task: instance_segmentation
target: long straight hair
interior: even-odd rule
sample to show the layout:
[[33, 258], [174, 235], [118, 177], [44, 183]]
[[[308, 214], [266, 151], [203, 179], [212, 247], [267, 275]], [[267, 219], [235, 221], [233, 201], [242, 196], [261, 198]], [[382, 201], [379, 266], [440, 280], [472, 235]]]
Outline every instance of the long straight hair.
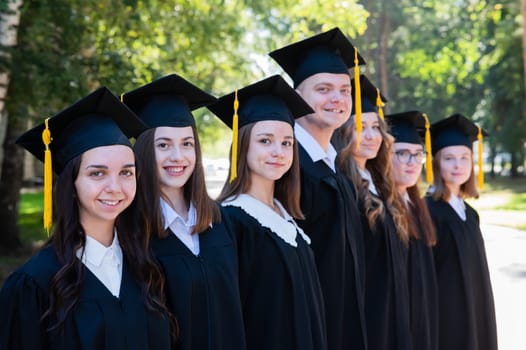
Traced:
[[368, 189], [369, 183], [361, 177], [358, 167], [353, 158], [353, 132], [355, 129], [355, 119], [352, 115], [340, 128], [336, 130], [334, 138], [336, 147], [340, 149], [337, 161], [338, 169], [344, 174], [350, 178], [355, 186], [358, 197], [362, 203], [369, 226], [373, 232], [376, 230], [376, 224], [378, 219], [383, 220], [387, 210], [392, 215], [399, 238], [405, 243], [409, 241], [408, 223], [403, 201], [395, 187], [392, 163], [392, 146], [394, 139], [387, 131], [387, 123], [376, 115], [379, 123], [379, 128], [382, 138], [382, 142], [376, 157], [366, 161], [366, 168], [371, 173], [372, 179], [380, 197], [380, 199], [372, 195]]
[[[146, 230], [158, 235], [159, 238], [164, 238], [168, 235], [168, 231], [164, 229], [164, 221], [160, 205], [160, 199], [162, 195], [155, 152], [155, 127], [145, 131], [138, 137], [134, 145], [137, 155], [140, 170], [138, 178], [138, 190], [140, 200], [149, 218]], [[221, 222], [221, 216], [220, 210], [216, 202], [209, 197], [206, 185], [200, 144], [196, 129], [192, 126], [192, 130], [195, 142], [196, 164], [192, 174], [183, 188], [184, 199], [195, 206], [197, 214], [197, 221], [191, 233], [198, 234], [207, 230], [211, 224]]]
[[[243, 126], [239, 130], [239, 145], [237, 155], [237, 177], [232, 183], [229, 180], [232, 169], [229, 169], [229, 175], [216, 201], [221, 202], [231, 197], [236, 197], [241, 194], [248, 192], [251, 186], [251, 173], [247, 159], [252, 130], [256, 123], [251, 123]], [[274, 196], [291, 216], [297, 219], [304, 219], [300, 206], [300, 186], [299, 152], [296, 140], [293, 144], [293, 160], [290, 169], [279, 179], [275, 181]]]
[[[78, 198], [75, 184], [82, 158], [82, 154], [68, 162], [56, 181], [54, 188], [55, 222], [54, 232], [45, 246], [53, 245], [61, 267], [51, 280], [49, 307], [41, 318], [49, 323], [49, 330], [60, 330], [68, 316], [72, 311], [79, 300], [82, 287], [83, 275], [83, 264], [76, 256], [77, 249], [85, 248], [86, 240], [85, 231], [80, 222]], [[172, 335], [176, 336], [176, 327], [173, 318], [166, 308], [163, 291], [164, 285], [164, 278], [159, 267], [155, 264], [149, 253], [148, 244], [149, 237], [141, 229], [141, 209], [136, 197], [131, 204], [116, 219], [115, 226], [126, 263], [133, 276], [142, 289], [144, 301], [147, 308], [167, 317], [172, 321]]]
[[433, 247], [436, 243], [436, 230], [431, 217], [426, 201], [421, 196], [418, 183], [406, 189], [410, 200], [408, 211], [408, 216], [409, 232], [412, 239], [424, 239], [426, 244]]

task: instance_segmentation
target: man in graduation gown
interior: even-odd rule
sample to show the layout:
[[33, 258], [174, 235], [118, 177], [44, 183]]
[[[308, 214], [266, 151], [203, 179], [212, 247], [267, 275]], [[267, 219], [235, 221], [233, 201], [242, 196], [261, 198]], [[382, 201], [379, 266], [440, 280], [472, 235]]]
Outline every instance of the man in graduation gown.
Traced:
[[301, 176], [301, 206], [306, 219], [297, 222], [312, 240], [311, 246], [314, 251], [321, 284], [324, 297], [329, 349], [367, 349], [364, 313], [364, 268], [363, 245], [359, 214], [352, 184], [344, 175], [337, 172], [335, 165], [336, 151], [330, 142], [333, 132], [349, 118], [352, 106], [350, 77], [348, 70], [354, 63], [355, 53], [359, 64], [365, 63], [350, 42], [337, 27], [331, 30], [271, 52], [270, 56], [277, 61], [293, 80], [295, 89], [316, 112], [297, 119], [295, 126], [295, 135], [299, 144]]

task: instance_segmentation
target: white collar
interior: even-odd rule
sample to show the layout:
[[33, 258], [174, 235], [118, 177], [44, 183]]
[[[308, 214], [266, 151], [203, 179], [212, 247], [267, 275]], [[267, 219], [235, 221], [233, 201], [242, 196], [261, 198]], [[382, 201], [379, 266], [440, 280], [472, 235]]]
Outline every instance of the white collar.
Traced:
[[359, 172], [362, 178], [363, 179], [367, 180], [369, 184], [369, 191], [379, 197], [378, 192], [373, 181], [372, 176], [368, 170], [369, 169], [363, 169], [359, 167], [358, 168]]
[[313, 162], [318, 162], [316, 161], [323, 160], [335, 173], [335, 160], [337, 156], [337, 153], [333, 145], [329, 143], [329, 146], [327, 151], [324, 150], [319, 143], [315, 140], [313, 136], [306, 131], [299, 123], [295, 123], [294, 127], [294, 131], [296, 139], [300, 143], [307, 153], [311, 158]]
[[195, 206], [191, 202], [188, 211], [188, 219], [186, 222], [162, 197], [160, 200], [161, 208], [164, 220], [164, 229], [167, 229], [172, 223], [178, 219], [188, 227], [192, 227], [195, 226], [197, 219], [197, 212]]
[[112, 243], [109, 247], [106, 247], [95, 239], [87, 235], [86, 236], [86, 242], [84, 248], [84, 254], [83, 252], [83, 248], [79, 248], [76, 253], [76, 256], [84, 263], [88, 262], [95, 266], [100, 266], [104, 257], [108, 252], [113, 251], [120, 264], [122, 263], [123, 257], [122, 250], [120, 246], [117, 233], [114, 230], [114, 237]]
[[449, 199], [448, 202], [462, 220], [465, 221], [466, 219], [466, 208], [465, 203], [463, 199], [455, 195], [451, 194]]
[[222, 206], [233, 206], [241, 208], [249, 215], [255, 219], [264, 227], [270, 230], [288, 244], [294, 247], [297, 247], [296, 237], [298, 232], [306, 242], [310, 245], [310, 239], [296, 223], [294, 220], [277, 199], [274, 199], [274, 203], [279, 209], [283, 216], [283, 217], [278, 214], [267, 205], [253, 197], [247, 194], [241, 194], [234, 199], [231, 197], [225, 200], [222, 204]]

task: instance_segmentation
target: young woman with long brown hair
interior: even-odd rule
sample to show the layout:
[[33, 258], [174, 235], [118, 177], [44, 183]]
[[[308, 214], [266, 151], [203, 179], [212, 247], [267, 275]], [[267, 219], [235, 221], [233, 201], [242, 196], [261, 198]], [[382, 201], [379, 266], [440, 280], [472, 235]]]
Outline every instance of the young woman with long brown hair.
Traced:
[[[437, 243], [434, 249], [435, 264], [438, 287], [439, 315], [439, 349], [456, 350], [497, 349], [497, 339], [494, 303], [483, 238], [481, 233], [478, 213], [464, 199], [469, 198], [478, 198], [479, 194], [474, 168], [472, 147], [474, 141], [488, 134], [461, 114], [455, 114], [447, 118], [438, 121], [431, 126], [434, 182], [426, 199], [437, 233]], [[482, 151], [477, 155], [482, 158]], [[480, 166], [479, 173], [484, 170]]]
[[[423, 164], [426, 160], [426, 152], [423, 145], [426, 131], [429, 139], [429, 123], [424, 115], [418, 111], [408, 111], [384, 116], [389, 125], [389, 133], [394, 137], [392, 162], [395, 186], [404, 200], [408, 222], [409, 238], [408, 274], [410, 305], [410, 320], [413, 349], [419, 349], [436, 350], [438, 346], [438, 305], [437, 286], [432, 248], [436, 242], [436, 232], [425, 201], [420, 195], [419, 184]], [[432, 171], [428, 166], [427, 171]]]
[[341, 172], [347, 175], [355, 186], [362, 218], [362, 224], [365, 258], [365, 309], [368, 349], [373, 350], [412, 349], [409, 324], [409, 301], [407, 279], [407, 250], [409, 238], [407, 221], [402, 200], [395, 187], [391, 160], [393, 137], [387, 133], [387, 125], [380, 116], [374, 102], [377, 96], [376, 88], [367, 80], [362, 79], [363, 93], [362, 97], [361, 132], [359, 132], [356, 123], [356, 111], [354, 107], [349, 120], [336, 131], [334, 140], [339, 152], [337, 164]]
[[147, 129], [138, 136], [134, 147], [142, 170], [139, 179], [144, 206], [149, 219], [147, 231], [151, 231], [151, 249], [161, 265], [166, 277], [166, 290], [168, 306], [177, 319], [180, 332], [177, 348], [188, 350], [211, 349], [224, 349], [233, 350], [246, 348], [238, 285], [238, 266], [236, 252], [233, 240], [223, 224], [219, 205], [209, 197], [206, 186], [200, 146], [193, 110], [216, 101], [215, 98], [176, 74], [170, 74], [123, 95], [123, 100], [139, 117], [147, 125]]
[[[248, 349], [319, 350], [327, 349], [323, 301], [313, 253], [309, 246], [311, 240], [296, 223], [295, 218], [303, 218], [299, 203], [299, 166], [293, 128], [294, 118], [313, 111], [280, 76], [273, 76], [223, 97], [209, 108], [230, 127], [236, 124], [233, 119], [238, 118], [239, 136], [233, 140], [232, 162], [228, 179], [218, 199], [225, 209], [225, 218], [231, 231], [235, 234], [238, 247], [240, 289]], [[232, 117], [233, 107], [237, 96], [239, 105], [239, 116]]]

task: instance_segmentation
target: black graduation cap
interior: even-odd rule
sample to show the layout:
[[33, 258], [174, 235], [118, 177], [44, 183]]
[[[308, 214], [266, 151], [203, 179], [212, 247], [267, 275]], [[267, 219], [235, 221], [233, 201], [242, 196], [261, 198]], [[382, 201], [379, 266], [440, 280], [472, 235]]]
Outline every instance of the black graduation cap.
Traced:
[[59, 174], [63, 171], [66, 164], [72, 159], [86, 151], [98, 147], [112, 145], [124, 145], [132, 147], [128, 138], [140, 133], [146, 127], [136, 115], [105, 87], [101, 87], [62, 111], [21, 135], [15, 142], [27, 150], [44, 163], [44, 228], [49, 232], [52, 225], [52, 170]]
[[395, 138], [395, 142], [402, 142], [416, 144], [421, 144], [424, 140], [425, 150], [427, 155], [426, 160], [426, 179], [429, 184], [433, 184], [433, 176], [431, 152], [431, 145], [430, 124], [426, 114], [416, 110], [402, 112], [386, 115], [385, 118], [390, 127], [390, 134]]
[[[361, 103], [362, 113], [373, 112], [378, 113], [383, 120], [383, 112], [382, 108], [384, 105], [384, 103], [388, 101], [386, 97], [380, 93], [379, 89], [363, 74], [360, 74], [360, 85]], [[353, 99], [354, 100], [356, 96], [357, 91], [356, 87], [355, 80], [352, 80], [351, 83]], [[351, 115], [356, 115], [356, 103], [353, 103]]]
[[[311, 76], [318, 73], [333, 73], [337, 74], [342, 73], [349, 74], [349, 68], [353, 66], [365, 65], [365, 60], [360, 56], [357, 50], [338, 27], [268, 53], [283, 69], [292, 79], [296, 88], [302, 81]], [[355, 63], [355, 54], [358, 61], [357, 65]]]
[[[128, 107], [127, 108], [107, 87], [101, 87], [51, 118], [47, 121], [51, 139], [49, 146], [53, 159], [53, 169], [56, 173], [60, 174], [68, 161], [90, 149], [101, 146], [121, 144], [131, 146], [129, 138], [147, 128]], [[46, 127], [44, 122], [24, 133], [15, 141], [40, 160], [44, 161], [46, 148], [43, 142], [42, 134]]]
[[421, 144], [424, 140], [425, 125], [426, 121], [425, 118], [421, 112], [415, 110], [409, 111], [386, 115], [385, 118], [390, 127], [390, 134], [395, 138], [395, 142], [401, 142], [417, 144]]
[[191, 112], [193, 110], [210, 104], [218, 100], [213, 96], [200, 89], [177, 74], [170, 74], [122, 95], [123, 102], [137, 114], [149, 128], [153, 128], [161, 126], [180, 127], [195, 126], [195, 120]]
[[259, 121], [272, 120], [283, 121], [293, 125], [295, 119], [315, 112], [291, 86], [279, 75], [274, 75], [219, 98], [218, 102], [207, 107], [215, 114], [229, 127], [233, 129], [231, 169], [230, 179], [231, 183], [237, 176], [237, 159], [238, 129], [245, 125]]
[[215, 114], [229, 127], [233, 128], [234, 103], [236, 95], [239, 103], [238, 118], [239, 116], [238, 128], [250, 123], [266, 120], [274, 120], [285, 121], [292, 125], [294, 124], [294, 119], [308, 114], [315, 113], [312, 109], [280, 75], [275, 75], [245, 87], [241, 89], [219, 98], [218, 102], [207, 107]]
[[479, 129], [481, 136], [488, 136], [489, 134], [484, 130], [480, 128], [474, 123], [461, 114], [457, 113], [431, 124], [432, 146], [432, 151], [434, 156], [440, 149], [450, 146], [459, 145], [463, 145], [471, 149], [473, 142], [479, 138]]

